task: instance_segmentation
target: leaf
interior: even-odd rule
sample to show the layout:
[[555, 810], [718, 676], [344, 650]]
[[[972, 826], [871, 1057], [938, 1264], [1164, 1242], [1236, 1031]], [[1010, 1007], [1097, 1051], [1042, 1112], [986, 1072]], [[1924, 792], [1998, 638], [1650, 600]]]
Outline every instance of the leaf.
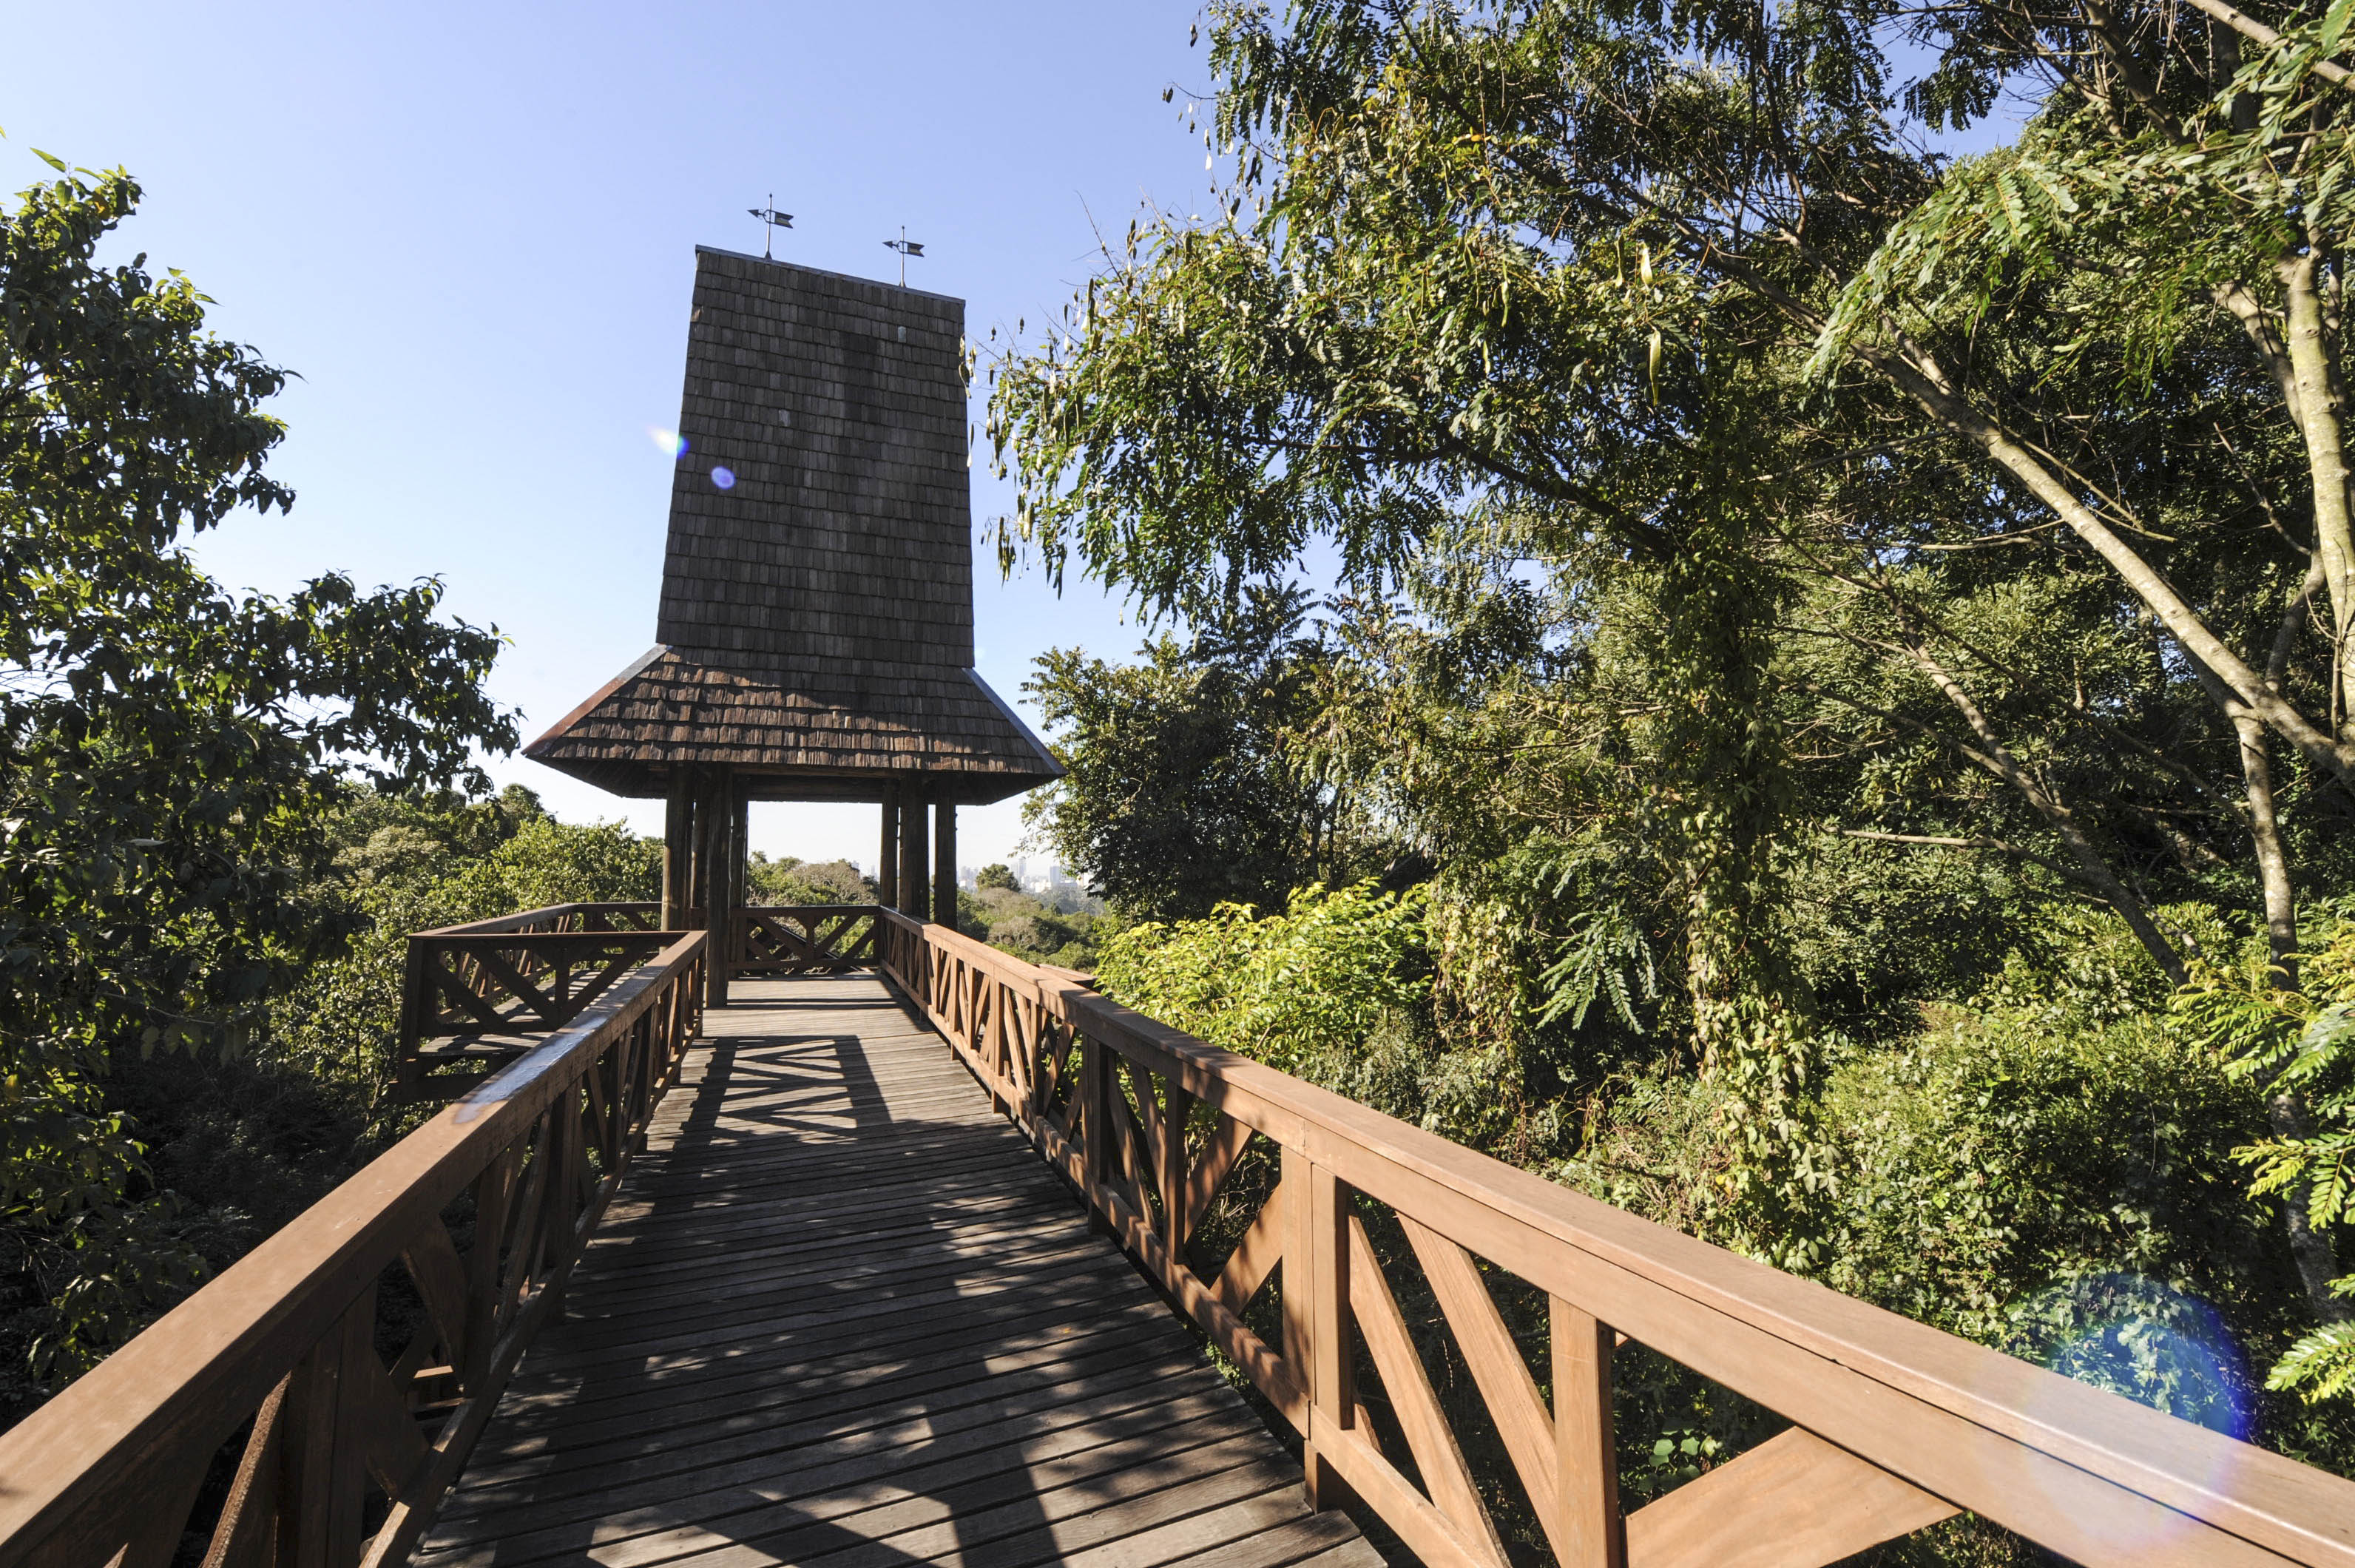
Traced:
[[2326, 58], [2335, 53], [2350, 20], [2355, 18], [2355, 0], [2335, 0], [2325, 16], [2316, 41], [2318, 53]]
[[2355, 1387], [2355, 1323], [2342, 1322], [2328, 1325], [2301, 1338], [2269, 1370], [2265, 1381], [2266, 1389], [2276, 1392], [2296, 1391], [2307, 1403], [2317, 1403], [2341, 1396]]
[[2355, 1002], [2339, 1002], [2327, 1007], [2316, 1015], [2299, 1037], [2297, 1047], [2301, 1053], [2329, 1051], [2355, 1034]]

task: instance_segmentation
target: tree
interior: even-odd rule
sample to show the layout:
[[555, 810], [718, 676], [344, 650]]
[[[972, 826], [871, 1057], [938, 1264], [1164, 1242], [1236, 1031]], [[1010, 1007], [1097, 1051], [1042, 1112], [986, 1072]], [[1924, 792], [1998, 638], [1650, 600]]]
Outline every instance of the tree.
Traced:
[[1310, 711], [1313, 674], [1322, 656], [1314, 640], [1300, 635], [1307, 607], [1303, 591], [1255, 590], [1231, 608], [1207, 614], [1188, 642], [1166, 635], [1141, 648], [1142, 664], [1117, 667], [1074, 649], [1050, 650], [1025, 688], [1037, 696], [1068, 774], [1025, 803], [1025, 820], [1117, 911], [1134, 916], [1201, 915], [1223, 901], [1280, 908], [1289, 890], [1326, 876], [1347, 848], [1336, 839], [1348, 812], [1347, 799], [1287, 753], [1283, 740]]
[[748, 881], [757, 901], [778, 905], [812, 905], [873, 902], [876, 894], [875, 884], [847, 860], [816, 863], [805, 862], [789, 856], [772, 860], [762, 851], [753, 851], [747, 860]]
[[1019, 892], [1019, 884], [1008, 866], [1003, 863], [993, 863], [981, 869], [976, 877], [975, 886], [978, 891], [999, 890]]
[[[2172, 9], [1704, 5], [1637, 13], [1585, 0], [1424, 6], [1387, 0], [1218, 7], [1206, 141], [1234, 170], [1210, 222], [1147, 216], [1042, 345], [997, 367], [991, 428], [1022, 481], [1002, 542], [1066, 554], [1157, 606], [1211, 603], [1328, 539], [1354, 585], [1376, 595], [1444, 559], [1519, 553], [1556, 578], [1565, 602], [1625, 616], [1567, 639], [1631, 651], [1625, 669], [1592, 672], [1567, 731], [1522, 734], [1566, 764], [1553, 796], [1608, 807], [1678, 903], [1666, 930], [1617, 907], [1576, 911], [1533, 938], [1576, 992], [1596, 932], [1619, 954], [1668, 936], [1700, 1057], [1750, 1085], [1736, 1100], [1785, 1226], [1817, 1182], [1806, 1112], [1824, 1026], [1783, 884], [1801, 866], [1966, 854], [2007, 863], [2022, 885], [2107, 905], [2169, 976], [2186, 974], [2190, 933], [2158, 912], [2190, 884], [2257, 908], [2286, 968], [2295, 945], [2299, 840], [2328, 858], [2349, 816], [2343, 614], [2326, 614], [2345, 492], [2336, 405], [2343, 101], [2319, 63], [2339, 48], [2345, 9], [2272, 29], [2224, 6], [2180, 27]], [[1967, 123], [2009, 91], [2043, 105], [2018, 147], [1958, 164], [1923, 150], [1922, 134]], [[1457, 901], [1497, 946], [1534, 895], [1549, 851], [1521, 857], [1524, 893]], [[1934, 64], [1904, 85], [1897, 48], [1927, 44]], [[2068, 667], [2079, 652], [2113, 677], [2103, 694]], [[2321, 1312], [2328, 1252], [2302, 1237]]]
[[183, 545], [244, 506], [290, 507], [293, 495], [262, 471], [283, 430], [262, 408], [285, 374], [204, 330], [205, 297], [179, 274], [96, 264], [97, 248], [135, 208], [139, 189], [126, 174], [73, 171], [58, 163], [59, 179], [26, 192], [0, 225], [0, 1228], [55, 1314], [37, 1357], [56, 1373], [70, 1373], [135, 1328], [154, 1295], [186, 1271], [187, 1253], [155, 1242], [161, 1201], [144, 1191], [136, 1131], [107, 1105], [103, 1080], [112, 1051], [240, 1051], [266, 1022], [272, 997], [307, 966], [343, 949], [361, 917], [318, 886], [328, 818], [357, 776], [391, 792], [483, 786], [474, 749], [511, 749], [515, 725], [481, 690], [498, 635], [439, 617], [440, 583], [363, 592], [340, 575], [319, 576], [287, 599], [229, 594], [198, 570]]

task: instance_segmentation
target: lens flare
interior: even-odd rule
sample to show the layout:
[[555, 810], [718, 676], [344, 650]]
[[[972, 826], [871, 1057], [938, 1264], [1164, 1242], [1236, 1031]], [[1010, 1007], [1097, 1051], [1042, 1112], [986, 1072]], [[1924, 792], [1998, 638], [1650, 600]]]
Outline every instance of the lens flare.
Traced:
[[715, 465], [710, 471], [711, 481], [716, 487], [723, 491], [732, 489], [736, 482], [736, 476], [731, 469], [722, 465]]
[[[2011, 1306], [2011, 1354], [2074, 1381], [2115, 1393], [2209, 1429], [2222, 1438], [2245, 1441], [2250, 1433], [2256, 1392], [2246, 1365], [2221, 1316], [2207, 1304], [2160, 1283], [2131, 1274], [2106, 1273], [2056, 1285]], [[2138, 1552], [2184, 1526], [2184, 1520], [2163, 1512], [2125, 1508], [2106, 1518], [2080, 1517], [2080, 1524], [2115, 1548]], [[2063, 1427], [2083, 1414], [2065, 1388], [2018, 1368], [2023, 1378], [1985, 1391], [1992, 1397]], [[2184, 1445], [2208, 1467], [2208, 1484], [2226, 1488], [2243, 1452], [2232, 1442], [2204, 1440]], [[2064, 1477], [2030, 1465], [2016, 1474], [1986, 1477], [2003, 1486], [2028, 1486], [2049, 1491], [2054, 1503], [2066, 1503]]]
[[687, 439], [675, 431], [661, 427], [649, 426], [646, 432], [655, 446], [666, 455], [674, 459], [684, 456], [690, 447]]

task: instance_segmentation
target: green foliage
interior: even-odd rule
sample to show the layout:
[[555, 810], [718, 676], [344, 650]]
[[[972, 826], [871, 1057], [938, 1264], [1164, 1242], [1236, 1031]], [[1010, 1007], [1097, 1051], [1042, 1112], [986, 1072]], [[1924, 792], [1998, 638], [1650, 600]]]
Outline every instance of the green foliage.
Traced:
[[515, 786], [479, 802], [350, 790], [320, 827], [325, 853], [305, 896], [344, 907], [359, 927], [340, 956], [318, 960], [270, 996], [266, 1022], [239, 1058], [117, 1047], [91, 1091], [121, 1139], [137, 1138], [138, 1164], [120, 1173], [121, 1188], [41, 1231], [10, 1230], [14, 1251], [0, 1253], [0, 1423], [33, 1406], [73, 1368], [134, 1334], [163, 1307], [289, 1221], [424, 1114], [388, 1100], [409, 932], [559, 902], [650, 899], [659, 876], [659, 846], [613, 824], [568, 825], [548, 816], [531, 791]]
[[[2254, 1174], [2250, 1194], [2300, 1205], [2312, 1227], [2327, 1235], [2355, 1216], [2355, 921], [2341, 916], [2330, 923], [2317, 952], [2304, 959], [2300, 986], [2265, 955], [2251, 950], [2233, 966], [2202, 963], [2176, 1005], [2186, 1025], [2224, 1064], [2232, 1076], [2293, 1109], [2233, 1153]], [[2355, 1387], [2355, 1329], [2342, 1317], [2303, 1337], [2276, 1360], [2267, 1377], [2268, 1389], [2298, 1391], [2310, 1403], [2343, 1396]], [[2330, 1289], [2339, 1298], [2355, 1297], [2355, 1273], [2332, 1280]]]
[[[2310, 745], [2253, 784], [2221, 689], [2222, 647], [2265, 667], [2284, 703], [2333, 712], [2332, 634], [2296, 594], [2330, 554], [2308, 397], [2286, 400], [2293, 272], [2338, 243], [2341, 117], [2319, 111], [2310, 66], [2340, 41], [2329, 18], [2286, 17], [2282, 45], [2208, 52], [2171, 29], [2032, 16], [2001, 0], [1910, 18], [1705, 5], [1638, 14], [1582, 0], [1427, 7], [1299, 0], [1214, 7], [1203, 136], [1233, 170], [1205, 218], [1144, 214], [1043, 339], [1008, 351], [993, 372], [992, 434], [1020, 490], [1000, 543], [1118, 583], [1147, 609], [1212, 620], [1327, 543], [1342, 574], [1312, 712], [1279, 729], [1291, 761], [1348, 796], [1341, 837], [1427, 877], [1434, 1008], [1495, 1056], [1502, 1096], [1542, 1106], [1695, 1068], [1720, 1082], [1702, 1216], [1712, 1235], [1800, 1269], [1828, 1261], [1834, 1162], [1815, 1119], [1831, 1062], [1848, 1045], [1909, 1039], [1924, 1004], [1966, 1005], [2071, 911], [2129, 933], [2161, 986], [2205, 948], [2168, 910], [2199, 903], [2240, 923], [2295, 894], [2264, 868], [2242, 802], [2253, 788], [2295, 801], [2280, 848], [2306, 891], [2344, 885], [2350, 801]], [[2009, 90], [2050, 93], [2014, 147], [1964, 162], [1923, 153], [1914, 131], [1983, 115]], [[1183, 770], [1108, 770], [1074, 792], [1174, 816], [1193, 781]], [[1135, 669], [1060, 670], [1153, 714], [1182, 707]], [[1215, 846], [1158, 836], [1157, 876], [1218, 864]], [[2286, 182], [2275, 166], [2292, 142], [2319, 183]], [[2330, 578], [2335, 624], [2349, 625], [2355, 584]], [[1933, 52], [1910, 87], [1900, 36]], [[2320, 344], [2328, 386], [2341, 329], [2331, 315]]]
[[1096, 967], [1099, 940], [1118, 923], [1092, 912], [1057, 909], [1015, 888], [988, 880], [986, 867], [975, 891], [959, 892], [959, 928], [1027, 961], [1086, 972]]
[[1019, 884], [1009, 867], [1003, 863], [993, 863], [981, 869], [975, 879], [976, 891], [1020, 891]]
[[[2157, 366], [2181, 350], [2189, 317], [2213, 305], [2216, 286], [2264, 281], [2315, 231], [2344, 235], [2355, 215], [2355, 145], [2344, 119], [2314, 112], [2334, 91], [2312, 69], [2339, 47], [2351, 10], [2339, 0], [2318, 16], [2286, 18], [2281, 43], [2248, 49], [2238, 70], [2211, 79], [2208, 94], [2182, 102], [2178, 114], [2126, 129], [2090, 106], [2055, 103], [2030, 123], [2016, 144], [1947, 168], [1936, 192], [1892, 228], [1843, 291], [1822, 329], [1809, 369], [1821, 376], [1859, 342], [1901, 319], [1977, 327], [2021, 294], [2093, 260], [2051, 315], [2070, 336], [2062, 354], [2081, 359], [2098, 344], [2122, 347], [2132, 376], [2147, 386]], [[2290, 174], [2281, 150], [2291, 140], [2306, 142]]]
[[[2303, 1336], [2277, 1360], [2267, 1374], [2266, 1387], [2273, 1390], [2296, 1390], [2309, 1402], [2318, 1403], [2344, 1397], [2355, 1389], [2355, 1322], [2341, 1320]], [[2355, 1276], [2344, 1276], [2334, 1284], [2341, 1296], [2355, 1296]]]
[[1221, 904], [1207, 918], [1172, 923], [1146, 922], [1121, 930], [1103, 944], [1096, 972], [1101, 990], [1124, 1003], [1231, 1050], [1288, 1071], [1316, 1059], [1353, 1053], [1388, 1015], [1413, 1012], [1427, 1003], [1428, 981], [1423, 927], [1425, 900], [1420, 890], [1386, 893], [1370, 881], [1329, 891], [1317, 884], [1295, 891], [1283, 914], [1263, 916], [1247, 905]]
[[[2345, 1239], [2350, 1174], [2339, 979], [2318, 960], [2301, 984], [2269, 977], [2295, 912], [2355, 881], [2346, 744], [2329, 737], [2355, 675], [2355, 571], [2340, 464], [2350, 126], [2344, 93], [2313, 69], [2344, 56], [2355, 0], [2264, 15], [2276, 44], [2147, 12], [1985, 0], [1934, 10], [1297, 0], [1215, 6], [1199, 131], [1229, 175], [1201, 219], [1145, 213], [1046, 335], [995, 367], [990, 431], [1019, 492], [999, 543], [1122, 587], [1146, 611], [1210, 623], [1325, 547], [1340, 570], [1306, 706], [1270, 727], [1281, 761], [1335, 792], [1337, 856], [1420, 886], [1431, 1023], [1387, 1021], [1293, 1061], [1352, 1093], [1699, 1232], [2209, 1422], [2254, 1399], [2266, 1442], [2345, 1465], [2342, 1419], [2202, 1371], [2211, 1323], [2305, 1389], [2337, 1386], [2335, 1316], [2295, 1216]], [[1243, 921], [1232, 915], [1124, 935], [1103, 970], [1198, 1030], [1241, 1028]], [[1071, 712], [1123, 711], [1092, 732], [1154, 756], [1161, 719], [1188, 711], [1173, 644], [1146, 671], [1070, 662], [1054, 672]], [[1282, 812], [1203, 786], [1220, 836], [1149, 835], [1158, 891], [1262, 841]], [[1180, 818], [1197, 773], [1112, 757], [1073, 796]], [[1667, 1384], [1656, 1423], [1674, 1468], [1730, 1439], [1701, 1392]], [[2030, 110], [2013, 144], [1966, 160], [1924, 150], [2009, 97]]]
[[61, 171], [0, 218], [0, 1247], [38, 1282], [49, 1324], [34, 1352], [45, 1376], [75, 1372], [187, 1282], [200, 1254], [172, 1238], [170, 1205], [152, 1189], [133, 1128], [105, 1095], [110, 1061], [160, 1051], [241, 1052], [267, 1024], [272, 997], [309, 965], [340, 952], [359, 923], [346, 903], [322, 894], [314, 875], [329, 851], [325, 825], [354, 773], [406, 791], [478, 782], [474, 748], [511, 748], [514, 725], [481, 691], [497, 635], [440, 618], [438, 582], [363, 592], [342, 576], [320, 576], [286, 599], [229, 594], [206, 576], [181, 548], [186, 535], [221, 524], [240, 506], [288, 507], [293, 496], [261, 469], [282, 429], [261, 408], [285, 374], [204, 330], [204, 297], [185, 278], [94, 260], [139, 197], [127, 175]]
[[1305, 595], [1290, 590], [1254, 593], [1231, 613], [1203, 625], [1186, 644], [1166, 635], [1140, 649], [1143, 663], [1115, 667], [1073, 648], [1050, 651], [1026, 687], [1038, 699], [1068, 775], [1025, 802], [1025, 821], [1115, 909], [1129, 916], [1199, 916], [1221, 901], [1265, 904], [1331, 869], [1334, 827], [1346, 805], [1284, 748], [1286, 731], [1306, 719], [1320, 649], [1298, 635], [1305, 613]]
[[638, 837], [619, 822], [571, 826], [542, 814], [522, 820], [514, 835], [486, 855], [471, 861], [433, 885], [432, 896], [446, 901], [456, 922], [573, 901], [647, 901], [658, 898], [662, 849], [658, 841]]
[[773, 861], [762, 851], [753, 851], [748, 859], [747, 878], [753, 901], [777, 905], [813, 905], [875, 902], [875, 884], [848, 861], [805, 862], [789, 856]]
[[[2264, 1397], [2289, 1387], [2283, 1366], [2336, 1371], [2328, 1347], [2343, 1334], [2309, 1335], [2309, 1307], [2286, 1246], [2253, 1204], [2240, 1167], [2268, 1126], [2264, 1098], [2252, 1080], [2150, 1002], [2152, 965], [2116, 920], [2051, 934], [2055, 944], [2111, 955], [2038, 975], [2030, 944], [1977, 1005], [1939, 1007], [1908, 1040], [1835, 1051], [1817, 1112], [1817, 1134], [1832, 1156], [1820, 1222], [1831, 1241], [1825, 1282], [1905, 1315], [2224, 1431], [2249, 1435], [2326, 1463], [2345, 1464], [2355, 1432], [2342, 1415]], [[1720, 1227], [1706, 1189], [1732, 1157], [1718, 1129], [1729, 1086], [1656, 1069], [1626, 1075], [1593, 1100], [1579, 1152], [1557, 1167], [1561, 1179], [1604, 1200], [1704, 1236]], [[2260, 1390], [2251, 1367], [2289, 1351]]]
[[1832, 1071], [1823, 1110], [1827, 1133], [1841, 1150], [1840, 1243], [1828, 1281], [1916, 1318], [1987, 1343], [2019, 1350], [2074, 1328], [2067, 1287], [2105, 1275], [2132, 1274], [2231, 1313], [2243, 1325], [2276, 1330], [2298, 1310], [2296, 1282], [2250, 1221], [2231, 1151], [2264, 1128], [2263, 1104], [2206, 1050], [2178, 1037], [2162, 1014], [2105, 1023], [2053, 1019], [2043, 1008], [1949, 1010], [1906, 1048], [1859, 1053]]
[[568, 901], [649, 901], [659, 895], [660, 842], [638, 837], [619, 823], [566, 824], [548, 815], [530, 793], [512, 785], [496, 803], [474, 806], [421, 805], [364, 795], [339, 824], [344, 840], [332, 886], [353, 902], [368, 924], [346, 955], [311, 965], [277, 997], [265, 1054], [333, 1089], [381, 1135], [399, 1130], [403, 1111], [383, 1098], [391, 1078], [409, 933]]

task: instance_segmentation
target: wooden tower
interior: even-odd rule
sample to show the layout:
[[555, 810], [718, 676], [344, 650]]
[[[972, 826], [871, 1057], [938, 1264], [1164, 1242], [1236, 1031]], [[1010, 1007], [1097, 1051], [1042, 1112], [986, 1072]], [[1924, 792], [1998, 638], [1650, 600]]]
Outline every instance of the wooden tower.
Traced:
[[1045, 746], [973, 669], [972, 539], [963, 301], [699, 246], [678, 432], [686, 443], [675, 476], [655, 645], [527, 748], [524, 754], [622, 796], [666, 799], [665, 927], [743, 901], [744, 818], [749, 801], [871, 801], [880, 804], [883, 901], [911, 913], [954, 921], [956, 805], [996, 801], [1060, 775]]

